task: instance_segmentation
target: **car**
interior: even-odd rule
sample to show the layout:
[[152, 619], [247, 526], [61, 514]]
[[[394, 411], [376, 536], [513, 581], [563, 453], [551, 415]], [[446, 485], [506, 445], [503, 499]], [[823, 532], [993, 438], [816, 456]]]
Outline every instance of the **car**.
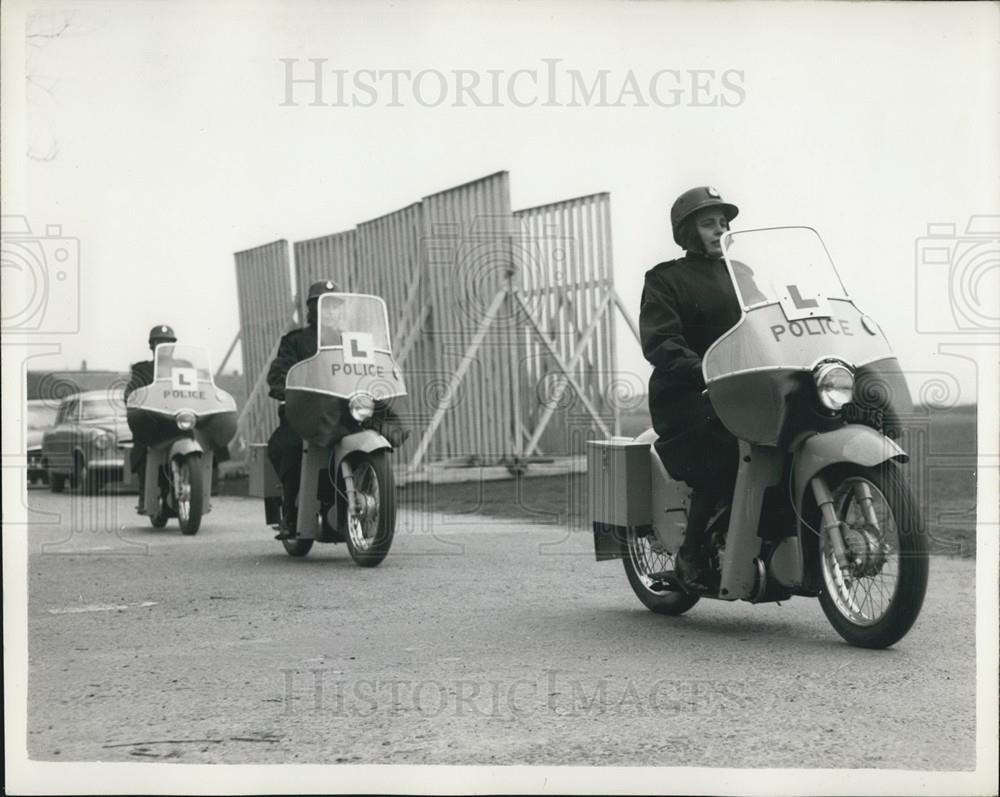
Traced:
[[67, 481], [87, 494], [96, 494], [104, 484], [122, 479], [125, 469], [125, 447], [131, 444], [131, 433], [127, 425], [124, 405], [120, 397], [107, 389], [76, 393], [65, 397], [59, 405], [55, 425], [43, 434], [42, 447], [43, 465], [47, 471], [50, 490], [56, 493], [64, 491]]
[[57, 405], [52, 401], [37, 399], [27, 401], [27, 433], [27, 476], [29, 484], [47, 483], [47, 473], [42, 463], [42, 440], [44, 431], [53, 426], [55, 422], [57, 411]]

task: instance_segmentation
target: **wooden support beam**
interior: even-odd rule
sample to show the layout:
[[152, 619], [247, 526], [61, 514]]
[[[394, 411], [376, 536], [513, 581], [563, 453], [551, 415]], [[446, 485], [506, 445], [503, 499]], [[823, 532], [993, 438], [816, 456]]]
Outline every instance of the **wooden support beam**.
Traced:
[[617, 292], [614, 292], [614, 300], [616, 305], [633, 334], [637, 342], [641, 343], [641, 338], [638, 326], [636, 324], [630, 316], [627, 311]]
[[595, 408], [585, 394], [583, 389], [572, 375], [571, 370], [563, 360], [555, 346], [549, 339], [538, 323], [527, 304], [519, 292], [515, 292], [515, 296], [522, 307], [532, 326], [570, 385], [574, 390], [585, 408], [604, 434], [610, 437], [611, 433]]
[[223, 374], [225, 366], [227, 365], [228, 361], [241, 337], [241, 332], [238, 330], [215, 374], [216, 379]]
[[[602, 301], [587, 328], [578, 341], [574, 352], [566, 367], [569, 371], [575, 368], [593, 334], [597, 328], [602, 317], [608, 310], [613, 300], [612, 294], [608, 293]], [[559, 382], [556, 394], [551, 402], [546, 407], [538, 421], [526, 447], [526, 455], [530, 456], [536, 450], [540, 439], [565, 391], [568, 380], [564, 379]]]
[[414, 470], [419, 466], [435, 433], [445, 414], [449, 409], [456, 394], [457, 389], [471, 364], [507, 294], [507, 290], [499, 290], [492, 300], [469, 346], [466, 350], [458, 367], [452, 376], [447, 390], [441, 402], [438, 406], [409, 464], [409, 470]]

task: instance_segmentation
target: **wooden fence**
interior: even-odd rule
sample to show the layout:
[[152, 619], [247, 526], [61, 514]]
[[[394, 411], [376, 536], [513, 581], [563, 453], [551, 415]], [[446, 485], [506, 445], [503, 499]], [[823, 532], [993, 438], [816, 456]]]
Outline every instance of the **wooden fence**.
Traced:
[[294, 306], [304, 319], [304, 294], [311, 282], [331, 278], [345, 290], [378, 294], [386, 300], [394, 351], [408, 384], [411, 437], [399, 455], [414, 470], [430, 461], [455, 460], [513, 464], [535, 457], [580, 453], [580, 437], [612, 433], [617, 425], [614, 311], [622, 308], [613, 287], [610, 198], [604, 193], [512, 212], [508, 172], [501, 172], [426, 197], [396, 212], [360, 224], [356, 229], [294, 243], [296, 296], [289, 282], [288, 245], [282, 241], [236, 254], [244, 360], [249, 396], [243, 426], [247, 440], [262, 443], [273, 428], [274, 409], [262, 379], [277, 341], [289, 326]]

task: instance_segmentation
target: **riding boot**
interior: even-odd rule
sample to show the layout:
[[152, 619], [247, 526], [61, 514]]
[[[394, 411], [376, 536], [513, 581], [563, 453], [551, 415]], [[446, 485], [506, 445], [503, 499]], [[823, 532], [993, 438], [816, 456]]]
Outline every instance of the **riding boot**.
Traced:
[[278, 533], [274, 538], [278, 540], [291, 539], [297, 537], [297, 509], [294, 505], [290, 506], [285, 502], [283, 502], [281, 519]]
[[688, 513], [688, 519], [682, 544], [675, 559], [675, 572], [682, 581], [693, 586], [705, 587], [710, 576], [709, 569], [708, 543], [709, 523], [718, 500], [716, 491], [705, 488], [696, 488], [692, 491]]

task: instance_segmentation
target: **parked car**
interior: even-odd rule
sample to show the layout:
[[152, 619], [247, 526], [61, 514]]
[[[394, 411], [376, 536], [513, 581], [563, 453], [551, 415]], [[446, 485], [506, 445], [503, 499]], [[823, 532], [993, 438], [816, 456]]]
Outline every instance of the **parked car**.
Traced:
[[49, 485], [52, 492], [62, 492], [67, 481], [87, 494], [95, 494], [105, 483], [122, 480], [125, 463], [123, 447], [131, 441], [131, 434], [126, 422], [124, 406], [117, 398], [104, 389], [73, 394], [63, 399], [58, 409], [55, 426], [43, 435], [42, 448], [43, 463], [48, 473]]
[[47, 473], [43, 465], [42, 450], [42, 440], [44, 432], [54, 425], [57, 413], [57, 407], [53, 402], [35, 399], [27, 401], [27, 476], [29, 484], [34, 484], [39, 482], [48, 483]]

